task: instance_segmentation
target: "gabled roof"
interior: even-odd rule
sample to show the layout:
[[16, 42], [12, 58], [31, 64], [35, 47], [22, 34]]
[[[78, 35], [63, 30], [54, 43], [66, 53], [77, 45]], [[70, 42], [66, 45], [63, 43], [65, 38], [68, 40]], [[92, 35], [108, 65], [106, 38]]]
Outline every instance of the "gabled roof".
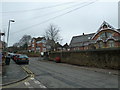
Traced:
[[36, 43], [38, 41], [42, 41], [40, 40], [45, 39], [45, 37], [40, 37], [36, 38], [32, 38], [36, 40]]
[[56, 44], [55, 42], [55, 47], [58, 47], [56, 48], [61, 47], [62, 47], [61, 43], [60, 45], [59, 42], [57, 42]]
[[70, 43], [70, 47], [73, 46], [77, 45], [78, 46], [82, 46], [78, 43], [88, 42], [91, 41], [91, 37], [96, 33], [90, 33], [92, 34], [87, 34], [78, 36], [74, 36], [71, 41]]
[[101, 25], [99, 29], [97, 31], [92, 38], [93, 39], [97, 34], [103, 30], [111, 29], [112, 30], [120, 33], [119, 29], [116, 29], [105, 21], [101, 24]]
[[63, 48], [69, 48], [69, 45], [67, 43], [63, 45]]
[[0, 35], [2, 36], [6, 34], [5, 33], [1, 33], [0, 31]]
[[105, 21], [101, 24], [101, 25], [99, 29], [98, 28], [98, 32], [104, 29], [103, 27], [106, 25], [107, 27], [107, 29], [117, 30], [115, 28]]

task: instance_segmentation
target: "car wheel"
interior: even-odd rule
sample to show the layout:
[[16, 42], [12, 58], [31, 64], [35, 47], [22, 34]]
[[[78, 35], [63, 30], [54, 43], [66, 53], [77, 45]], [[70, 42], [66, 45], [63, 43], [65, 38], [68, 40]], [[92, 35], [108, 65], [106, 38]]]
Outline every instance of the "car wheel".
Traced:
[[29, 64], [29, 62], [25, 63], [28, 64]]

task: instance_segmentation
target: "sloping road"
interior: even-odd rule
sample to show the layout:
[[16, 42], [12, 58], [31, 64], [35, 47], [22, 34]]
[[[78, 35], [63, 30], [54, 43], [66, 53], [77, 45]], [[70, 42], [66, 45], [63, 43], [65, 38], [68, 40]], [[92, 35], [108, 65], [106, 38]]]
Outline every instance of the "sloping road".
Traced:
[[[118, 75], [114, 75], [108, 72], [117, 72], [113, 70], [106, 70], [96, 69], [96, 71], [92, 68], [87, 69], [84, 67], [83, 67], [72, 65], [61, 63], [56, 63], [52, 61], [41, 60], [38, 58], [30, 58], [30, 64], [28, 65], [20, 65], [20, 67], [22, 67], [26, 68], [27, 71], [32, 71], [30, 72], [34, 73], [34, 77], [31, 77], [25, 80], [15, 84], [8, 86], [8, 88], [118, 88]], [[14, 62], [13, 64], [15, 64]], [[97, 71], [99, 72], [96, 72]]]
[[38, 60], [40, 59], [35, 58], [31, 58], [30, 60], [30, 64], [26, 66], [29, 69], [34, 73], [35, 77], [35, 79], [39, 81], [44, 85], [49, 88], [118, 88], [118, 75], [114, 75], [108, 72], [105, 73], [101, 72], [95, 72], [94, 70], [90, 70], [82, 68], [78, 66], [65, 64], [61, 63], [57, 63], [50, 61]]

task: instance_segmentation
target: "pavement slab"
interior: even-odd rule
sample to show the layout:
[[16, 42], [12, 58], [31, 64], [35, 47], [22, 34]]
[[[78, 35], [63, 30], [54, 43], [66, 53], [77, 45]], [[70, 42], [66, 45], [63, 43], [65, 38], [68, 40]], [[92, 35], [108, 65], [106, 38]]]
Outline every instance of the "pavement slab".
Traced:
[[11, 60], [9, 65], [4, 65], [2, 68], [2, 85], [9, 84], [13, 82], [15, 82], [25, 78], [27, 75], [27, 73], [20, 67], [21, 66], [17, 64], [12, 60]]

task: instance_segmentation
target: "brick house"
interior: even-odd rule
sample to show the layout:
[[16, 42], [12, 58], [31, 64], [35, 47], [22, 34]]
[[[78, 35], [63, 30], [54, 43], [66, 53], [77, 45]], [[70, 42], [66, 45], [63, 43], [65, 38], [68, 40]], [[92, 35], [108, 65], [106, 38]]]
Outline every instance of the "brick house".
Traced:
[[1, 53], [4, 47], [5, 49], [5, 41], [4, 43], [1, 39], [1, 36], [4, 36], [5, 34], [6, 33], [1, 33], [0, 31], [0, 51]]
[[62, 48], [63, 51], [69, 51], [70, 49], [69, 45], [67, 43], [63, 45]]
[[46, 52], [46, 39], [43, 37], [39, 37], [37, 38], [32, 38], [31, 42], [28, 46], [28, 50], [32, 52]]
[[84, 34], [79, 36], [74, 36], [71, 41], [70, 44], [71, 51], [72, 50], [84, 50], [93, 49], [108, 48], [113, 48], [120, 47], [120, 29], [116, 29], [110, 25], [106, 22], [104, 21], [96, 33], [86, 34], [82, 33]]

